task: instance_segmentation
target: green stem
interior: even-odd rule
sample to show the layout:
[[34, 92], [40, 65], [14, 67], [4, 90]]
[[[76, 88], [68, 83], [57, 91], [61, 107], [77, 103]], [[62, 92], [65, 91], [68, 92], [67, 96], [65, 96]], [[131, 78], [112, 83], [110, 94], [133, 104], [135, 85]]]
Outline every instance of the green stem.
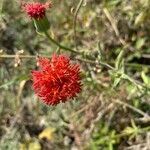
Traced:
[[49, 40], [60, 48], [65, 50], [68, 51], [78, 54], [83, 54], [81, 52], [73, 50], [73, 49], [66, 47], [60, 44], [51, 37], [48, 33], [49, 32], [44, 32], [46, 36]]
[[101, 61], [99, 62], [97, 62], [92, 60], [80, 58], [75, 58], [78, 60], [82, 62], [93, 64], [94, 65], [98, 65], [96, 64], [101, 65], [109, 69], [113, 70], [114, 68], [110, 65], [106, 63]]

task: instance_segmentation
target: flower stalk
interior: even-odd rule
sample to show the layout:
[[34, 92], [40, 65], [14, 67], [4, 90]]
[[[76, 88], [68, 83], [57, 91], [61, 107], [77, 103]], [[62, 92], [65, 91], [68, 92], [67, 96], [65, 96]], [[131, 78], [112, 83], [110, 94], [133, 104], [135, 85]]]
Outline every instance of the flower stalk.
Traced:
[[60, 43], [56, 41], [49, 35], [47, 31], [44, 32], [44, 33], [49, 40], [60, 48], [64, 50], [72, 52], [78, 54], [83, 54], [81, 52], [74, 50], [70, 48], [66, 47], [65, 46], [60, 44]]

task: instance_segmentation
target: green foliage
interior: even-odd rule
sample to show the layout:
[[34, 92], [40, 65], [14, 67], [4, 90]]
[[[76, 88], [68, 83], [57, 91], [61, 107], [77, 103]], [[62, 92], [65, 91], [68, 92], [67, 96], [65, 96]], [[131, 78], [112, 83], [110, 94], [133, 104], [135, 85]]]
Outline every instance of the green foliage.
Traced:
[[93, 136], [93, 141], [91, 141], [91, 149], [100, 149], [109, 150], [113, 150], [116, 144], [119, 143], [120, 138], [119, 140], [119, 138], [115, 138], [116, 136], [117, 135], [115, 130], [111, 129], [106, 125], [108, 124], [99, 124], [99, 130], [94, 133]]
[[[149, 123], [150, 117], [150, 54], [150, 42], [149, 38], [150, 32], [150, 0], [104, 0], [84, 1], [81, 6], [77, 14], [77, 19], [75, 20], [75, 12], [77, 12], [78, 0], [70, 1], [63, 1], [59, 0], [53, 1], [53, 8], [47, 11], [47, 17], [51, 26], [48, 31], [49, 23], [46, 27], [48, 37], [36, 33], [36, 30], [44, 32], [40, 22], [34, 22], [23, 13], [20, 9], [20, 4], [18, 1], [2, 0], [0, 3], [0, 93], [0, 149], [4, 150], [29, 149], [40, 149], [44, 150], [53, 149], [80, 149], [105, 150], [132, 149], [136, 143], [142, 150], [144, 142], [144, 148], [148, 149], [147, 138], [150, 131]], [[73, 61], [78, 61], [82, 69], [82, 93], [73, 101], [53, 107], [42, 104], [32, 91], [32, 81], [30, 81], [31, 71], [37, 69], [36, 60], [29, 57], [21, 58], [21, 55], [26, 56], [37, 55], [37, 53], [42, 56], [51, 57], [51, 53], [64, 53], [70, 56]], [[53, 131], [49, 130], [44, 132], [49, 127], [54, 128], [55, 132], [51, 134]], [[20, 54], [19, 51], [23, 49], [25, 51]], [[15, 56], [13, 57], [4, 57], [2, 56]]]

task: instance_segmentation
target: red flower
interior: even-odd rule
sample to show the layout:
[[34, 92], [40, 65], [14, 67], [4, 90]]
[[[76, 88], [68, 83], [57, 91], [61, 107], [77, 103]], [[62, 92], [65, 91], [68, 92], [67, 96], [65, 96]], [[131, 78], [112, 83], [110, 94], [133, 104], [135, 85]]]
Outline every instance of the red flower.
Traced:
[[31, 18], [36, 19], [43, 19], [41, 18], [45, 17], [45, 15], [46, 9], [50, 8], [52, 5], [52, 3], [51, 2], [47, 2], [44, 4], [43, 4], [39, 2], [35, 2], [31, 3], [26, 3], [22, 4], [23, 8], [23, 9]]
[[41, 98], [43, 102], [49, 105], [55, 105], [61, 102], [65, 102], [77, 96], [77, 95], [81, 90], [81, 85], [80, 70], [79, 65], [71, 63], [69, 58], [63, 55], [53, 55], [51, 59], [52, 60], [50, 60], [46, 58], [39, 58], [39, 62], [40, 70], [38, 71], [32, 71], [33, 88], [36, 94]]

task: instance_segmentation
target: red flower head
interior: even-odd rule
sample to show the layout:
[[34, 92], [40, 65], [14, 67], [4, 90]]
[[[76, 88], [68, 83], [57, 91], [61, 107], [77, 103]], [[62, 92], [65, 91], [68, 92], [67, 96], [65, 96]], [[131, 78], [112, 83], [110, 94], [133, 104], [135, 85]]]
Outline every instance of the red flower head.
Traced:
[[38, 2], [34, 2], [32, 3], [26, 3], [22, 4], [23, 8], [23, 9], [31, 18], [36, 19], [43, 19], [41, 18], [45, 17], [45, 15], [46, 9], [50, 8], [52, 5], [52, 3], [50, 2], [46, 2], [45, 4]]
[[36, 94], [41, 98], [43, 102], [49, 105], [55, 105], [61, 102], [65, 102], [70, 99], [77, 96], [76, 95], [81, 91], [81, 85], [80, 70], [79, 65], [71, 63], [69, 58], [67, 56], [61, 55], [56, 55], [54, 54], [50, 60], [46, 58], [39, 58], [39, 62], [40, 70], [38, 71], [32, 71], [33, 88]]

